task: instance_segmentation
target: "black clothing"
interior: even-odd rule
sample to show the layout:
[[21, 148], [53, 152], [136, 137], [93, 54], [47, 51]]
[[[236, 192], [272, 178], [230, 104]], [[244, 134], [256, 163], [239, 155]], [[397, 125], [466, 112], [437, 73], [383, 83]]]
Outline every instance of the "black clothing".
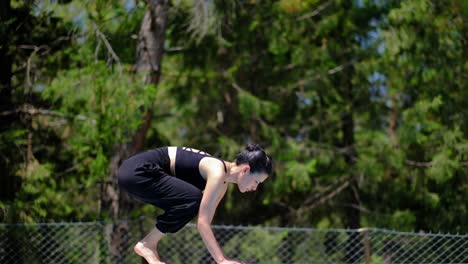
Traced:
[[162, 147], [137, 154], [129, 158], [122, 163], [117, 174], [118, 182], [120, 187], [134, 197], [144, 202], [152, 204], [164, 210], [165, 213], [157, 217], [157, 222], [156, 226], [162, 233], [175, 233], [183, 227], [193, 218], [197, 215], [206, 183], [199, 171], [200, 159], [211, 156], [202, 152], [195, 152], [188, 148], [177, 147], [175, 167], [175, 177], [171, 175], [170, 166], [170, 159], [168, 153], [168, 147]]
[[[205, 190], [206, 182], [199, 170], [199, 164], [201, 160], [206, 157], [211, 157], [211, 155], [201, 151], [196, 151], [190, 148], [182, 147], [178, 147], [176, 152], [175, 173], [176, 177], [190, 183], [195, 186], [201, 190]], [[221, 160], [222, 161], [226, 171], [227, 171], [225, 163]]]

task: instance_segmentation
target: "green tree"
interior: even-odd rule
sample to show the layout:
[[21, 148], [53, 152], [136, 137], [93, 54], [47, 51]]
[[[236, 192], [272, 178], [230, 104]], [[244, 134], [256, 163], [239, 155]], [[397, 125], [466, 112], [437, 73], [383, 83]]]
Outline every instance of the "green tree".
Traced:
[[[2, 1], [2, 36], [13, 36], [0, 46], [2, 90], [0, 147], [4, 172], [1, 207], [9, 213], [11, 221], [28, 221], [101, 218], [110, 211], [113, 218], [149, 213], [153, 210], [123, 203], [116, 187], [114, 175], [120, 161], [132, 152], [162, 145], [184, 145], [196, 147], [230, 160], [246, 143], [252, 141], [262, 144], [275, 160], [275, 176], [255, 194], [240, 195], [233, 186], [219, 209], [216, 222], [231, 224], [299, 225], [325, 227], [348, 227], [373, 226], [411, 230], [465, 231], [463, 221], [466, 217], [467, 122], [466, 101], [466, 30], [467, 5], [462, 1], [436, 1], [424, 0], [390, 1], [293, 0], [267, 1], [89, 1], [85, 6], [78, 0], [36, 5], [13, 1]], [[147, 15], [155, 3], [167, 5], [167, 24], [158, 33], [143, 30], [155, 18]], [[145, 57], [142, 38], [151, 35], [156, 44], [154, 56]], [[19, 23], [19, 10], [28, 14], [23, 24]]]
[[367, 182], [369, 207], [390, 217], [372, 216], [369, 220], [377, 225], [403, 229], [427, 229], [460, 231], [464, 225], [459, 220], [466, 218], [465, 207], [461, 201], [467, 199], [466, 184], [466, 166], [467, 126], [466, 111], [461, 110], [466, 102], [466, 77], [463, 73], [466, 68], [466, 5], [461, 1], [435, 1], [416, 0], [403, 1], [389, 13], [387, 22], [382, 25], [380, 53], [370, 67], [378, 77], [371, 81], [374, 91], [375, 105], [386, 125], [387, 130], [376, 134], [375, 142], [368, 141], [365, 145], [372, 144], [382, 149], [367, 148], [366, 160], [362, 160], [361, 165], [379, 164], [379, 168], [371, 173], [378, 177], [379, 182]]
[[[46, 59], [55, 56], [69, 46], [71, 29], [69, 24], [50, 13], [40, 11], [37, 15], [33, 13], [37, 7], [33, 1], [8, 1], [1, 2], [0, 21], [0, 36], [2, 40], [0, 46], [0, 166], [2, 171], [0, 196], [1, 220], [7, 222], [32, 221], [27, 209], [31, 209], [31, 214], [44, 216], [46, 209], [32, 206], [27, 202], [29, 193], [38, 193], [33, 183], [54, 187], [56, 183], [47, 176], [53, 164], [47, 161], [41, 166], [39, 161], [57, 158], [55, 150], [41, 144], [45, 139], [51, 143], [60, 144], [60, 139], [50, 134], [48, 128], [38, 125], [39, 116], [53, 116], [58, 115], [47, 109], [47, 103], [38, 96], [38, 92], [42, 90], [50, 75], [59, 70], [55, 63], [65, 60], [67, 56], [59, 57], [53, 62]], [[48, 191], [45, 195], [56, 196]]]

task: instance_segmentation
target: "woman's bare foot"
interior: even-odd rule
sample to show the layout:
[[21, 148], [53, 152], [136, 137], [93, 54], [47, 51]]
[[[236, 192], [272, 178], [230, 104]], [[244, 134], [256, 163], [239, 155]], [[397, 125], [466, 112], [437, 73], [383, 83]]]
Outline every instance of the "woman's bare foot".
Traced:
[[148, 264], [164, 264], [166, 263], [161, 261], [158, 254], [156, 250], [156, 246], [153, 248], [147, 246], [145, 242], [138, 242], [134, 247], [134, 251], [148, 262]]

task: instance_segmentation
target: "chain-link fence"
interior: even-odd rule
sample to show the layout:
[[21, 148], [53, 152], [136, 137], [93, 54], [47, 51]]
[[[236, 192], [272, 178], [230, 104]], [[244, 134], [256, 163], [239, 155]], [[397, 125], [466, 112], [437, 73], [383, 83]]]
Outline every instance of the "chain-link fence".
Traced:
[[[398, 232], [373, 228], [355, 230], [325, 229], [253, 227], [223, 226], [213, 226], [213, 231], [227, 256], [250, 263], [383, 263], [468, 263], [468, 235], [435, 234]], [[104, 263], [121, 264], [144, 263], [133, 251], [133, 246], [152, 227], [147, 221], [121, 221], [115, 224], [96, 222], [89, 223], [5, 224], [0, 224], [0, 264], [24, 264], [48, 263], [67, 264], [72, 263], [87, 264]], [[214, 263], [194, 225], [190, 224], [177, 233], [168, 235], [159, 243], [159, 252], [162, 258], [171, 264], [204, 263]]]

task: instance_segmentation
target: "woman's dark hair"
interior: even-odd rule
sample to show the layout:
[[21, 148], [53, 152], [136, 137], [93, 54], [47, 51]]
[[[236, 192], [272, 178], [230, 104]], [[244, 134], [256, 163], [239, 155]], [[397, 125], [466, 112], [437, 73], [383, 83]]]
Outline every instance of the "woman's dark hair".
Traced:
[[236, 158], [235, 161], [237, 165], [242, 164], [249, 164], [251, 173], [263, 172], [267, 173], [269, 176], [272, 172], [272, 160], [259, 145], [255, 144], [248, 144], [243, 152], [239, 153]]

